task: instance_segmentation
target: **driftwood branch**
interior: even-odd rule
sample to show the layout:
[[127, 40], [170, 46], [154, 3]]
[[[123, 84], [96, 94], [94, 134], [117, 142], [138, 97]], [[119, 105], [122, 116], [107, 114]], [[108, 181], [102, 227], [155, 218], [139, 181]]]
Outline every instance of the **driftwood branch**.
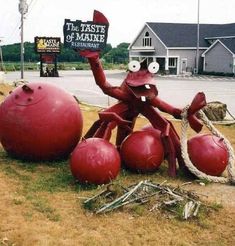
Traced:
[[179, 206], [183, 208], [182, 218], [186, 220], [191, 217], [196, 217], [199, 211], [201, 204], [198, 197], [195, 193], [183, 190], [181, 187], [190, 183], [185, 183], [182, 185], [174, 188], [168, 185], [166, 185], [166, 181], [159, 184], [155, 183], [146, 180], [130, 186], [126, 188], [122, 186], [120, 186], [122, 191], [117, 197], [117, 192], [115, 192], [115, 186], [112, 186], [112, 190], [109, 186], [104, 190], [84, 201], [84, 205], [86, 206], [90, 204], [93, 209], [93, 211], [97, 214], [105, 213], [113, 211], [119, 208], [133, 204], [137, 204], [141, 205], [147, 203], [154, 202], [154, 205], [148, 211], [153, 211], [157, 209], [165, 209], [167, 211], [177, 212], [173, 210]]

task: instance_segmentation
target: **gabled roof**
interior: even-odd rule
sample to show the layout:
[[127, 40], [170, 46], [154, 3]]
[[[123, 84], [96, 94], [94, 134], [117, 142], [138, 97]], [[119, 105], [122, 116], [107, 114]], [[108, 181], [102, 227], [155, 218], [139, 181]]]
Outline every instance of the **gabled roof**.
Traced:
[[[171, 23], [165, 23], [147, 22], [146, 24], [161, 40], [167, 47], [197, 47], [197, 24], [193, 24]], [[235, 23], [229, 24], [200, 24], [200, 30], [199, 47], [209, 47], [210, 45], [208, 41], [204, 38], [211, 38], [216, 37], [216, 39], [221, 38], [225, 36], [235, 36]]]
[[220, 39], [216, 39], [218, 40], [214, 41], [212, 45], [204, 52], [203, 52], [201, 56], [204, 57], [205, 57], [206, 54], [211, 50], [218, 44], [222, 45], [230, 54], [231, 52], [231, 55], [235, 55], [234, 54]]
[[228, 38], [224, 39], [220, 39], [221, 42], [234, 54], [235, 54], [235, 38]]

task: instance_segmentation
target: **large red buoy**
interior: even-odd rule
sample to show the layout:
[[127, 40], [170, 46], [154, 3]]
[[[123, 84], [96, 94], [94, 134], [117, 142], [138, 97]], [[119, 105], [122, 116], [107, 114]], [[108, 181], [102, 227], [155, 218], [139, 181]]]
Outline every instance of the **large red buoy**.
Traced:
[[204, 134], [206, 135], [198, 135], [192, 138], [188, 141], [188, 151], [190, 159], [194, 166], [199, 170], [208, 175], [216, 176], [220, 176], [222, 174], [226, 167], [228, 162], [228, 153], [224, 144], [223, 139], [217, 137], [209, 134]]
[[70, 165], [71, 171], [73, 175], [78, 181], [82, 183], [99, 184], [104, 184], [109, 182], [114, 179], [118, 175], [120, 168], [120, 163], [121, 163], [119, 154], [114, 145], [108, 142], [107, 140], [99, 138], [90, 138], [84, 140], [76, 146], [74, 150], [71, 155], [70, 161]]
[[140, 129], [146, 131], [150, 131], [157, 136], [155, 137], [159, 139], [161, 138], [161, 131], [155, 128], [150, 124], [148, 124], [144, 126]]
[[45, 83], [30, 83], [17, 88], [5, 99], [5, 100], [0, 106], [0, 140], [5, 150], [10, 154], [18, 158], [33, 160], [50, 160], [63, 158], [69, 155], [79, 141], [82, 131], [82, 116], [79, 106], [74, 97], [62, 89], [53, 85]]
[[127, 137], [123, 142], [120, 150], [122, 159], [127, 167], [134, 171], [143, 173], [155, 171], [161, 164], [164, 158], [164, 151], [162, 143], [160, 137], [154, 131], [144, 130], [142, 131], [138, 131], [134, 132]]

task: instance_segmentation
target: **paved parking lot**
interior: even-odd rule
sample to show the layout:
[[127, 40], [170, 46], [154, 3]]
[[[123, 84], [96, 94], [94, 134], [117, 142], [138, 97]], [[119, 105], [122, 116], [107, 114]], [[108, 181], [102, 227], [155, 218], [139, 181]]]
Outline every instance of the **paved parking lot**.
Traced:
[[[206, 95], [208, 102], [213, 101], [219, 101], [227, 104], [229, 111], [235, 116], [235, 78], [231, 77], [194, 76], [156, 76], [156, 83], [159, 93], [159, 97], [169, 103], [178, 107], [183, 107], [190, 103], [197, 92], [203, 91]], [[34, 72], [25, 72], [25, 80], [32, 82], [39, 82], [37, 81], [52, 83], [61, 87], [76, 95], [80, 101], [105, 107], [115, 102], [115, 100], [104, 95], [98, 86], [96, 85], [93, 77], [91, 71], [59, 71], [60, 77], [56, 78], [39, 78], [39, 71]], [[114, 85], [120, 85], [127, 74], [123, 71], [106, 71], [107, 80]], [[5, 75], [5, 82], [11, 83], [14, 81], [19, 80], [20, 76], [20, 72], [10, 72]]]
[[222, 76], [202, 75], [190, 75], [192, 76], [188, 75], [170, 75], [166, 76], [161, 76], [164, 78], [172, 78], [180, 80], [191, 80], [198, 81], [202, 80], [211, 81], [234, 81], [235, 83], [235, 77], [226, 77]]

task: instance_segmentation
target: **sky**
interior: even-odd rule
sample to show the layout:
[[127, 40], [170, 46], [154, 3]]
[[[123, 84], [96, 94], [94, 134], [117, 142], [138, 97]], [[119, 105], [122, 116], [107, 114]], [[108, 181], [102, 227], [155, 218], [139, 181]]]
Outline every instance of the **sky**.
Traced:
[[[114, 47], [122, 42], [126, 42], [131, 43], [136, 37], [146, 22], [162, 22], [185, 23], [197, 23], [197, 12], [198, 0], [65, 0], [27, 0], [29, 7], [29, 12], [25, 15], [24, 28], [24, 41], [28, 41], [33, 42], [35, 36], [61, 37], [63, 42], [63, 29], [64, 19], [91, 21], [95, 9], [103, 13], [109, 21], [110, 25], [109, 27], [108, 42]], [[3, 45], [20, 42], [20, 14], [18, 10], [18, 6], [19, 0], [0, 0], [0, 33], [1, 45]], [[235, 0], [200, 0], [200, 23], [212, 23], [216, 24], [231, 23], [235, 23]]]

